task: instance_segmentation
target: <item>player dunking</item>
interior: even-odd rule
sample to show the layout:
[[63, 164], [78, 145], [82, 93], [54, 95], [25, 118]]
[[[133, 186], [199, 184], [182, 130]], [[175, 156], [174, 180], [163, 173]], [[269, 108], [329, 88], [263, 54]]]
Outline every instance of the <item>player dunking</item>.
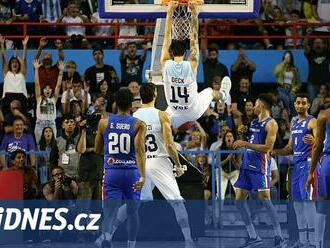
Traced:
[[275, 231], [275, 247], [284, 247], [287, 242], [283, 239], [279, 222], [276, 210], [271, 201], [270, 192], [270, 177], [271, 173], [268, 155], [274, 145], [278, 129], [278, 126], [276, 122], [270, 115], [270, 111], [272, 103], [272, 98], [267, 94], [260, 94], [257, 99], [255, 104], [254, 111], [258, 118], [252, 121], [249, 130], [249, 141], [238, 140], [233, 144], [234, 149], [245, 148], [246, 149], [243, 155], [243, 160], [240, 169], [239, 177], [235, 184], [236, 192], [237, 207], [240, 211], [248, 232], [249, 238], [246, 243], [241, 247], [253, 247], [262, 243], [261, 238], [257, 235], [250, 216], [247, 205], [246, 200], [249, 191], [258, 191], [259, 197], [261, 199], [269, 214]]
[[307, 181], [306, 182], [306, 189], [309, 188], [312, 183], [317, 178], [314, 178], [315, 168], [319, 162], [319, 168], [317, 173], [318, 179], [317, 181], [319, 201], [318, 204], [318, 217], [315, 225], [317, 240], [320, 242], [317, 244], [317, 248], [324, 248], [324, 237], [326, 217], [328, 213], [328, 209], [327, 200], [330, 200], [330, 110], [328, 109], [321, 112], [318, 117], [316, 126], [317, 132], [315, 139], [313, 152], [312, 154], [311, 165]]
[[119, 208], [122, 199], [127, 200], [128, 230], [128, 248], [134, 248], [139, 224], [138, 209], [140, 197], [140, 192], [145, 180], [145, 142], [146, 126], [142, 121], [130, 116], [130, 112], [133, 99], [132, 93], [127, 89], [120, 89], [116, 94], [115, 101], [118, 108], [118, 114], [114, 115], [110, 115], [108, 119], [101, 119], [99, 123], [97, 134], [95, 140], [95, 149], [97, 153], [102, 153], [105, 145], [104, 156], [104, 167], [103, 190], [104, 210], [105, 220], [103, 224], [103, 234], [96, 240], [95, 245], [99, 247], [104, 247], [106, 243], [111, 247], [110, 242], [112, 238], [112, 227], [114, 223], [117, 210]]
[[171, 118], [173, 127], [177, 127], [188, 121], [195, 121], [205, 112], [213, 100], [218, 101], [218, 100], [225, 101], [230, 97], [231, 82], [229, 77], [224, 77], [222, 81], [220, 91], [215, 91], [211, 88], [208, 88], [199, 93], [197, 91], [197, 70], [199, 58], [198, 31], [198, 14], [197, 7], [193, 5], [189, 5], [191, 12], [191, 23], [190, 50], [189, 61], [184, 60], [186, 49], [185, 42], [178, 40], [171, 40], [172, 16], [179, 4], [172, 1], [169, 2], [165, 26], [165, 32], [160, 63], [162, 65], [164, 89], [168, 107], [166, 111]]
[[[271, 153], [274, 155], [293, 155], [293, 166], [294, 166], [291, 178], [291, 190], [290, 194], [293, 201], [299, 232], [299, 247], [308, 247], [308, 245], [314, 245], [318, 243], [315, 239], [315, 228], [316, 210], [314, 202], [308, 200], [312, 200], [311, 189], [305, 190], [305, 183], [309, 174], [312, 146], [314, 142], [314, 138], [316, 135], [316, 120], [313, 116], [308, 114], [308, 110], [310, 107], [310, 102], [308, 96], [305, 94], [297, 94], [294, 105], [298, 115], [292, 119], [291, 126], [291, 135], [287, 146], [281, 149], [275, 150]], [[309, 235], [307, 235], [307, 230], [309, 230]]]

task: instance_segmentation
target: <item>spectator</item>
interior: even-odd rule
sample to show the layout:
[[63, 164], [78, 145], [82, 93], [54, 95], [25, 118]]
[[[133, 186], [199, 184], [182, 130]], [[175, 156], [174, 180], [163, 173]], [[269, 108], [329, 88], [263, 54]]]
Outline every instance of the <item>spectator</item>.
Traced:
[[44, 198], [49, 201], [56, 200], [71, 200], [76, 199], [78, 191], [78, 187], [76, 182], [70, 178], [66, 177], [64, 171], [64, 169], [60, 166], [54, 166], [51, 171], [51, 180], [45, 185], [44, 186], [42, 190]]
[[206, 133], [199, 123], [196, 120], [195, 125], [195, 127], [196, 131], [193, 131], [191, 134], [191, 140], [188, 141], [185, 147], [185, 149], [190, 150], [202, 150], [206, 148], [207, 140], [207, 135]]
[[67, 90], [67, 82], [71, 83], [75, 82], [79, 82], [83, 80], [82, 76], [76, 71], [77, 67], [76, 63], [73, 61], [68, 61], [66, 64], [66, 70], [63, 74], [63, 85], [62, 83], [63, 88], [63, 92]]
[[[301, 49], [303, 45], [303, 39], [296, 39], [296, 41], [293, 41], [295, 40], [291, 38], [287, 38], [285, 41], [285, 46], [287, 50], [292, 49], [296, 47], [296, 48]], [[287, 36], [293, 36], [293, 34], [299, 35], [303, 35], [304, 29], [302, 26], [296, 26], [295, 29], [296, 27], [295, 32], [291, 26], [287, 26], [285, 30], [286, 37]], [[297, 10], [292, 10], [290, 13], [290, 19], [286, 22], [292, 24], [293, 23], [297, 22], [302, 21], [300, 16], [300, 12]]]
[[[141, 43], [145, 41], [142, 39], [136, 38], [132, 38], [139, 35], [138, 32], [139, 31], [137, 26], [133, 25], [120, 25], [119, 30], [119, 36], [134, 36], [131, 38], [129, 40], [128, 38], [122, 39], [118, 39], [118, 43], [120, 46], [125, 45], [129, 43]], [[135, 23], [138, 21], [135, 19], [118, 19], [120, 20], [116, 20], [120, 23], [130, 22], [131, 23]], [[141, 36], [141, 33], [140, 34]]]
[[244, 109], [243, 113], [235, 118], [235, 124], [239, 131], [241, 125], [246, 126], [242, 129], [246, 130], [245, 129], [247, 130], [251, 122], [257, 117], [254, 112], [254, 101], [251, 99], [247, 99], [245, 103]]
[[[113, 20], [106, 18], [101, 18], [99, 15], [99, 11], [97, 11], [93, 13], [91, 17], [91, 22], [94, 23], [110, 23], [106, 26], [97, 26], [93, 27], [93, 31], [96, 36], [111, 36], [113, 33], [113, 29], [111, 25], [110, 25], [111, 22], [112, 24]], [[110, 39], [98, 39], [98, 44], [102, 43], [102, 47], [113, 47], [113, 40], [110, 41]]]
[[329, 92], [328, 85], [326, 84], [321, 84], [319, 89], [319, 93], [315, 99], [313, 99], [312, 105], [310, 111], [313, 115], [317, 116], [320, 110], [323, 109], [324, 101], [327, 96], [329, 96]]
[[[1, 0], [0, 3], [0, 22], [5, 23], [3, 22], [10, 23], [12, 22], [12, 15], [13, 11], [12, 11], [14, 6], [13, 6], [11, 1], [7, 0]], [[1, 27], [1, 31], [1, 33], [3, 33], [2, 31], [4, 31], [6, 30]]]
[[[80, 47], [86, 48], [88, 47], [88, 43], [86, 39], [84, 37], [86, 33], [86, 31], [85, 26], [66, 26], [66, 35], [70, 37], [71, 38], [67, 39], [64, 46], [67, 48], [82, 48]], [[78, 5], [74, 2], [70, 2], [67, 9], [67, 14], [66, 16], [62, 15], [58, 20], [58, 22], [63, 23], [88, 23], [89, 21], [85, 16], [80, 14], [80, 11]]]
[[86, 113], [82, 113], [81, 105], [79, 101], [73, 100], [75, 101], [70, 102], [70, 110], [69, 114], [73, 116], [75, 121], [75, 124], [78, 128], [80, 125], [80, 123], [84, 121], [84, 114]]
[[302, 3], [302, 10], [303, 14], [308, 22], [315, 23], [320, 21], [320, 17], [319, 17], [314, 4], [312, 3], [316, 3], [317, 0], [303, 0]]
[[51, 127], [54, 133], [55, 138], [57, 133], [55, 120], [57, 115], [56, 110], [56, 103], [60, 92], [64, 67], [63, 61], [59, 61], [59, 66], [58, 64], [59, 72], [57, 80], [57, 85], [53, 94], [52, 88], [48, 85], [44, 88], [40, 87], [39, 75], [39, 71], [40, 65], [38, 60], [34, 60], [35, 76], [35, 94], [37, 106], [36, 110], [36, 114], [37, 118], [35, 128], [35, 139], [38, 144], [41, 136], [41, 131], [46, 127]]
[[256, 66], [254, 62], [249, 59], [248, 58], [245, 53], [245, 51], [242, 47], [241, 49], [240, 47], [238, 56], [237, 58], [233, 65], [231, 67], [231, 79], [234, 84], [237, 87], [239, 83], [240, 78], [245, 75], [249, 77], [249, 81], [252, 82], [253, 73], [255, 72], [256, 68]]
[[18, 57], [16, 51], [13, 57], [10, 58], [9, 63], [5, 54], [5, 46], [4, 48], [5, 39], [0, 35], [1, 54], [3, 61], [3, 71], [4, 79], [3, 90], [2, 99], [3, 97], [2, 104], [2, 110], [5, 116], [7, 115], [9, 108], [10, 103], [15, 99], [20, 101], [22, 105], [23, 112], [26, 112], [27, 108], [26, 101], [27, 103], [26, 73], [27, 72], [26, 61], [27, 45], [29, 38], [27, 37], [22, 41], [23, 47], [23, 53], [22, 58]]
[[298, 90], [300, 89], [301, 85], [299, 72], [297, 68], [294, 63], [294, 59], [293, 55], [291, 51], [286, 51], [282, 58], [282, 62], [275, 67], [273, 72], [277, 79], [278, 86], [277, 91], [278, 89], [279, 96], [283, 101], [290, 114], [294, 114], [294, 103], [293, 105], [294, 100], [293, 98]]
[[[43, 53], [42, 54], [41, 65], [39, 69], [39, 75], [40, 89], [44, 89], [48, 84], [54, 93], [56, 88], [59, 71], [57, 63], [53, 65], [52, 58], [52, 54], [48, 53], [49, 52], [45, 52]], [[39, 42], [39, 46], [35, 54], [34, 55], [34, 60], [39, 59], [40, 56], [43, 49], [48, 43], [47, 39], [45, 38], [41, 38]], [[64, 61], [63, 45], [61, 40], [55, 40], [54, 44], [58, 51], [58, 61]]]
[[139, 82], [133, 81], [132, 81], [128, 84], [128, 88], [133, 95], [134, 99], [134, 101], [140, 101], [142, 104], [141, 99], [140, 93], [139, 91], [140, 87], [138, 83]]
[[117, 76], [117, 74], [113, 66], [105, 64], [104, 65], [103, 59], [104, 61], [104, 53], [102, 49], [100, 48], [95, 48], [93, 51], [93, 56], [95, 63], [96, 64], [86, 69], [84, 75], [86, 83], [89, 84], [90, 89], [90, 93], [93, 94], [97, 92], [97, 85], [103, 80], [105, 80], [108, 84], [108, 86], [111, 92], [115, 92], [119, 87]]
[[203, 174], [203, 178], [204, 196], [204, 200], [206, 201], [210, 200], [211, 196], [212, 188], [211, 184], [212, 182], [212, 174], [210, 171], [210, 167], [208, 163], [207, 162], [207, 158], [206, 154], [197, 154], [196, 159], [196, 166]]
[[330, 83], [330, 73], [329, 69], [330, 55], [329, 51], [330, 51], [329, 47], [327, 47], [324, 40], [318, 38], [313, 40], [312, 47], [310, 46], [308, 36], [304, 41], [304, 54], [308, 61], [308, 80], [307, 78], [309, 98], [313, 99], [316, 97], [318, 89], [320, 85], [326, 83], [326, 84]]
[[207, 147], [211, 144], [217, 140], [217, 136], [219, 131], [219, 124], [217, 119], [219, 115], [214, 108], [210, 106], [205, 112], [202, 117], [199, 118], [198, 121], [204, 130], [208, 130], [207, 132], [209, 137]]
[[[122, 44], [121, 49], [120, 59], [121, 67], [121, 85], [124, 86], [128, 86], [129, 82], [135, 81], [139, 84], [142, 84], [142, 76], [143, 66], [146, 58], [147, 52], [147, 46], [145, 43], [143, 46], [143, 54], [141, 55], [137, 55], [137, 47], [136, 43], [132, 42], [126, 44]], [[126, 49], [127, 47], [127, 54], [125, 53]]]
[[16, 21], [23, 22], [38, 22], [41, 20], [42, 14], [42, 6], [41, 1], [37, 0], [17, 0], [15, 4], [15, 8], [13, 16]]
[[78, 134], [75, 122], [74, 117], [69, 115], [65, 115], [62, 120], [62, 135], [57, 139], [57, 143], [60, 155], [59, 160], [59, 164], [64, 170], [65, 176], [75, 180], [79, 179], [78, 178], [78, 169], [80, 154], [77, 152], [76, 147], [78, 140]]
[[13, 122], [16, 116], [18, 116], [22, 118], [28, 127], [29, 121], [29, 120], [24, 112], [23, 114], [22, 106], [19, 100], [13, 100], [10, 104], [10, 110], [11, 112], [5, 116], [4, 123], [4, 127], [5, 133], [12, 133], [13, 131]]
[[[24, 126], [25, 124], [23, 118], [16, 116], [13, 122], [13, 133], [7, 134], [4, 137], [1, 144], [0, 151], [4, 151], [8, 154], [4, 155], [0, 155], [0, 168], [2, 167], [8, 166], [6, 167], [11, 167], [10, 163], [6, 165], [5, 160], [11, 157], [12, 152], [19, 149], [19, 150], [23, 150], [25, 152], [33, 152], [36, 150], [36, 146], [33, 137], [29, 134], [24, 134]], [[35, 155], [34, 153], [30, 153], [29, 158], [30, 156], [30, 162], [32, 167], [35, 167]]]
[[206, 47], [204, 48], [202, 47], [203, 70], [203, 71], [204, 77], [204, 83], [205, 81], [206, 85], [211, 85], [212, 81], [215, 76], [218, 76], [222, 78], [229, 75], [227, 67], [225, 65], [218, 61], [218, 49], [215, 47], [210, 47], [208, 50], [208, 55], [206, 52]]
[[[225, 194], [228, 186], [228, 182], [230, 182], [233, 188], [235, 183], [238, 178], [239, 172], [239, 168], [242, 158], [241, 154], [226, 153], [221, 155], [221, 200], [225, 200]], [[231, 131], [227, 131], [229, 132], [226, 132], [223, 138], [224, 142], [222, 144], [220, 149], [223, 150], [233, 150], [233, 144], [235, 140], [235, 137], [233, 132]]]
[[96, 98], [101, 97], [103, 97], [105, 101], [106, 111], [107, 112], [113, 112], [114, 99], [113, 95], [110, 90], [108, 86], [108, 83], [104, 80], [102, 80], [98, 85], [97, 94], [95, 94], [95, 96]]
[[223, 142], [223, 140], [224, 134], [228, 132], [229, 131], [231, 131], [230, 127], [227, 125], [219, 125], [219, 131], [217, 139], [217, 141], [213, 142], [211, 145], [209, 150], [212, 151], [217, 151], [221, 146]]
[[84, 82], [81, 81], [77, 82], [73, 82], [72, 85], [70, 81], [66, 83], [67, 87], [67, 91], [63, 92], [61, 101], [62, 105], [62, 109], [64, 114], [68, 114], [72, 112], [72, 107], [71, 103], [72, 101], [76, 101], [79, 103], [81, 110], [82, 113], [85, 113], [91, 103], [91, 97], [89, 93], [87, 87], [87, 90], [83, 88], [83, 83]]
[[78, 141], [77, 147], [77, 151], [81, 154], [79, 162], [79, 166], [78, 170], [79, 174], [79, 193], [78, 198], [84, 200], [101, 200], [101, 191], [100, 193], [103, 165], [103, 157], [99, 154], [95, 153], [94, 147], [95, 145], [95, 138], [99, 120], [104, 117], [105, 111], [105, 103], [104, 98], [100, 97], [95, 100], [95, 112], [91, 115], [87, 116], [87, 120], [86, 124], [82, 128], [80, 137]]
[[230, 111], [229, 113], [225, 103], [218, 102], [217, 101], [215, 105], [216, 109], [216, 113], [219, 114], [215, 117], [217, 117], [217, 121], [219, 125], [227, 125], [231, 128], [229, 129], [234, 129], [234, 127], [235, 127], [233, 118]]
[[16, 150], [12, 153], [11, 157], [11, 161], [12, 167], [9, 168], [9, 170], [15, 170], [22, 171], [23, 173], [23, 199], [25, 200], [29, 200], [38, 199], [40, 196], [40, 186], [39, 186], [37, 174], [36, 174], [34, 169], [25, 165], [26, 161], [26, 155], [24, 151], [22, 150]]
[[59, 0], [42, 0], [42, 16], [41, 21], [44, 22], [52, 23], [56, 23], [59, 18], [60, 18], [62, 14], [61, 7], [61, 1]]
[[251, 99], [254, 101], [256, 97], [251, 90], [250, 85], [251, 87], [250, 81], [248, 76], [242, 76], [239, 81], [239, 89], [235, 90], [234, 91], [231, 95], [232, 95], [232, 114], [235, 116], [242, 115], [240, 114], [244, 111], [245, 101], [246, 103], [247, 99]]
[[[318, 19], [319, 20], [322, 22], [329, 22], [330, 20], [330, 2], [328, 1], [318, 0], [314, 0], [313, 2], [312, 0], [313, 8], [314, 12]], [[330, 31], [329, 26], [325, 26], [319, 27], [315, 26], [315, 31], [319, 32], [320, 34], [325, 35], [329, 34]]]
[[273, 103], [271, 107], [272, 118], [273, 117], [275, 119], [279, 119], [283, 118], [283, 113], [285, 109], [285, 105], [283, 101], [279, 96], [278, 92], [276, 91], [272, 93]]

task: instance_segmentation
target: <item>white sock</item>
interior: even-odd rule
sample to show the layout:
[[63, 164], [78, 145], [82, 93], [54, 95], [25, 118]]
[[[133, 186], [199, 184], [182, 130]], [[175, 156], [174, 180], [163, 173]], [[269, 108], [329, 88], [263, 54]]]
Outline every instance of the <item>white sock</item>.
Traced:
[[183, 234], [185, 240], [192, 240], [191, 236], [191, 232], [189, 227], [184, 227], [186, 228], [182, 228], [181, 230]]
[[[326, 220], [326, 215], [322, 214], [317, 214], [317, 216], [315, 226], [315, 233], [317, 248], [323, 248], [324, 236]], [[318, 245], [321, 243], [321, 246]]]
[[128, 241], [127, 246], [127, 248], [135, 248], [136, 245], [136, 241]]
[[249, 224], [251, 225], [247, 225], [246, 227], [248, 234], [251, 239], [255, 239], [257, 236], [255, 229], [253, 225], [254, 224]]
[[316, 207], [314, 202], [313, 201], [309, 201], [304, 203], [304, 215], [306, 218], [308, 226], [308, 239], [310, 243], [311, 244], [316, 245], [315, 232], [315, 224], [317, 216], [316, 211]]
[[108, 232], [105, 232], [104, 235], [105, 236], [105, 240], [106, 240], [110, 241], [112, 239], [112, 235]]
[[299, 236], [299, 241], [303, 244], [307, 243], [308, 239], [307, 238], [307, 221], [305, 217], [304, 207], [304, 203], [299, 201], [300, 202], [296, 201], [294, 203], [294, 208], [296, 215], [296, 219], [298, 228]]

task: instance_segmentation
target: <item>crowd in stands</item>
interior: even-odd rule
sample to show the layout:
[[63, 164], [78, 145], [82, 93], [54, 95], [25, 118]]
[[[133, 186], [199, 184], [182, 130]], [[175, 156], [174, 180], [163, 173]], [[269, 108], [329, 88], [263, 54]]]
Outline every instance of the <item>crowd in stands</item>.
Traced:
[[[90, 44], [83, 36], [91, 30], [76, 26], [64, 29], [70, 38], [66, 40], [57, 39], [53, 42], [43, 37], [37, 42], [33, 65], [26, 62], [26, 53], [30, 42], [28, 37], [21, 41], [22, 56], [15, 50], [13, 58], [7, 59], [5, 50], [11, 48], [11, 43], [1, 36], [0, 41], [4, 80], [0, 116], [1, 125], [0, 148], [0, 169], [24, 170], [24, 195], [25, 199], [45, 198], [49, 200], [58, 199], [101, 199], [102, 157], [94, 152], [94, 140], [98, 122], [100, 118], [116, 112], [113, 96], [120, 87], [126, 87], [134, 94], [133, 111], [137, 110], [141, 105], [138, 86], [142, 84], [143, 67], [146, 57], [147, 45], [133, 39], [120, 45], [121, 53], [118, 59], [122, 65], [120, 73], [111, 65], [104, 64], [104, 54], [103, 48], [108, 41], [100, 39], [98, 46]], [[246, 139], [249, 124], [255, 117], [253, 110], [257, 94], [253, 86], [253, 74], [258, 69], [255, 64], [245, 53], [245, 48], [288, 48], [279, 64], [269, 70], [277, 77], [277, 83], [272, 92], [273, 99], [272, 114], [280, 126], [275, 148], [282, 148], [287, 144], [290, 135], [289, 130], [291, 118], [295, 115], [294, 95], [302, 89], [300, 74], [294, 62], [294, 57], [290, 49], [293, 45], [292, 40], [275, 40], [263, 39], [261, 44], [255, 41], [247, 44], [227, 42], [226, 47], [239, 48], [238, 56], [230, 68], [221, 63], [221, 55], [218, 50], [224, 44], [207, 44], [202, 35], [201, 44], [201, 53], [205, 80], [204, 85], [219, 90], [223, 76], [230, 76], [233, 83], [231, 98], [225, 103], [214, 102], [198, 121], [185, 128], [173, 130], [179, 149], [196, 151], [207, 149], [214, 151], [223, 150], [231, 150], [233, 142], [238, 139]], [[62, 22], [102, 22], [97, 13], [97, 1], [19, 0], [15, 4], [2, 0], [0, 4], [0, 20], [7, 22], [21, 21]], [[311, 101], [311, 113], [317, 115], [320, 110], [330, 106], [329, 86], [330, 82], [329, 64], [330, 60], [329, 47], [324, 39], [311, 39], [307, 37], [298, 42], [304, 50], [309, 69], [307, 86]], [[262, 26], [262, 22], [289, 22], [304, 18], [311, 22], [326, 20], [323, 13], [314, 12], [320, 8], [314, 1], [273, 1], [265, 0], [260, 18], [252, 21], [259, 25], [252, 27], [259, 34], [287, 34], [291, 31], [283, 26]], [[227, 154], [216, 158], [222, 165], [222, 178], [217, 180], [222, 184], [223, 191], [218, 193], [224, 200], [228, 183], [233, 184], [237, 177], [241, 159], [241, 154]], [[95, 62], [81, 75], [76, 71], [79, 61], [65, 61], [65, 48], [82, 47], [90, 48], [91, 54]], [[204, 154], [187, 156], [203, 173], [203, 180], [205, 191], [205, 199], [210, 199], [211, 191], [212, 173], [209, 165], [213, 158]], [[272, 184], [274, 188], [279, 179], [284, 186], [289, 162], [287, 157], [277, 160], [278, 166], [272, 167], [280, 172], [280, 179], [274, 177]], [[218, 27], [220, 33], [250, 34], [255, 31], [246, 28]], [[28, 94], [26, 84], [26, 70], [34, 70], [34, 93]], [[55, 62], [51, 54], [42, 51], [47, 46], [58, 50], [58, 58]], [[93, 31], [105, 34], [112, 32], [110, 27], [98, 27]], [[318, 26], [313, 30], [305, 30], [301, 27], [302, 34], [319, 34]], [[50, 33], [61, 32], [56, 26], [46, 29]], [[285, 187], [281, 187], [280, 198], [287, 198]], [[139, 32], [125, 30], [134, 36]], [[35, 28], [31, 31], [39, 33], [43, 30]], [[140, 45], [142, 52], [136, 53]], [[35, 151], [46, 151], [36, 155]], [[217, 32], [215, 28], [209, 32]]]

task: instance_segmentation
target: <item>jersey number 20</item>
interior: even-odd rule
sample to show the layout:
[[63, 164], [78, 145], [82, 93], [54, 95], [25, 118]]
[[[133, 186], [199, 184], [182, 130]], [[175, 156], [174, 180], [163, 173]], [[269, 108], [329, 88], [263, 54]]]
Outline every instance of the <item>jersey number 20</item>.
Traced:
[[116, 154], [120, 153], [129, 154], [130, 152], [130, 135], [126, 133], [119, 134], [119, 135], [116, 133], [109, 133], [108, 137], [109, 141], [108, 148], [109, 154]]
[[171, 86], [171, 91], [172, 95], [170, 101], [172, 103], [179, 103], [179, 99], [177, 98], [184, 98], [184, 102], [187, 103], [188, 103], [189, 94], [188, 93], [187, 87], [182, 87], [178, 86], [178, 87]]

